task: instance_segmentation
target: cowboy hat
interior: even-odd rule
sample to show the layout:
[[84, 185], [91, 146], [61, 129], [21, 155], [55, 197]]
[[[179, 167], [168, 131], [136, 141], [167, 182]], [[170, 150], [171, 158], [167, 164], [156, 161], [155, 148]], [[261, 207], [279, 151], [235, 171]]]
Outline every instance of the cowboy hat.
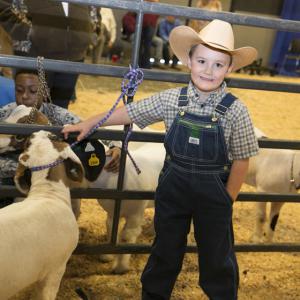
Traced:
[[232, 57], [232, 71], [237, 70], [253, 62], [257, 56], [257, 50], [252, 47], [243, 47], [234, 49], [234, 37], [231, 25], [227, 22], [216, 19], [212, 21], [202, 29], [199, 33], [187, 26], [179, 26], [174, 28], [170, 33], [169, 42], [174, 53], [181, 62], [185, 65], [187, 65], [189, 57], [189, 52], [193, 45], [204, 44], [216, 49], [228, 52]]

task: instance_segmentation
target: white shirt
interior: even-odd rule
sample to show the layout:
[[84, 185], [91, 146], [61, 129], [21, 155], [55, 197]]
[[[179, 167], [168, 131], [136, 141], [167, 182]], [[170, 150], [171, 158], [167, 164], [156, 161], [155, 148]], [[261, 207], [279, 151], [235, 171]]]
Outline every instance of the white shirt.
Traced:
[[62, 2], [62, 4], [64, 11], [66, 17], [68, 17], [69, 9], [69, 3], [65, 2]]
[[101, 14], [101, 22], [105, 25], [107, 29], [110, 33], [111, 35], [110, 42], [113, 43], [115, 42], [116, 38], [116, 31], [117, 27], [116, 22], [112, 9], [108, 8], [101, 8], [100, 12]]

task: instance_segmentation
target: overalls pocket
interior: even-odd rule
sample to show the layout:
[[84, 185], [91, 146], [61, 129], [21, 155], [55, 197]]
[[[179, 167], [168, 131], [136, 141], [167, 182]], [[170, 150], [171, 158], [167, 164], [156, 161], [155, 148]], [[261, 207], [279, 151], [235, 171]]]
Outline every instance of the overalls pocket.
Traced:
[[[216, 124], [206, 123], [196, 124], [195, 122], [184, 119], [179, 119], [174, 133], [174, 137], [173, 142], [171, 148], [172, 153], [175, 158], [201, 162], [205, 161], [210, 162], [215, 162], [217, 158], [218, 152], [218, 130]], [[182, 141], [179, 144], [178, 141]]]
[[232, 204], [233, 206], [233, 202], [234, 202], [232, 198], [228, 192], [224, 183], [221, 179], [219, 175], [215, 175], [214, 178], [215, 176], [216, 181], [220, 191], [221, 191], [225, 198], [231, 206]]
[[171, 166], [169, 164], [165, 164], [160, 172], [158, 180], [158, 186], [162, 185], [163, 183], [170, 173], [171, 169]]

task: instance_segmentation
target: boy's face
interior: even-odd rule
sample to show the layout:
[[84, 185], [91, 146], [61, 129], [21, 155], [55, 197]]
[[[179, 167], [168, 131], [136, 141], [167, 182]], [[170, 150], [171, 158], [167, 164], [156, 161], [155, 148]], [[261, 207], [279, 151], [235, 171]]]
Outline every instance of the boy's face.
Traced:
[[201, 91], [206, 92], [211, 92], [217, 89], [222, 83], [226, 75], [231, 72], [232, 67], [230, 65], [230, 55], [207, 47], [205, 45], [199, 44], [194, 50], [192, 55], [188, 61], [188, 66], [191, 71], [191, 78], [196, 87]]
[[15, 80], [15, 85], [16, 101], [17, 105], [21, 105], [22, 104], [26, 106], [32, 107], [37, 103], [39, 108], [41, 104], [41, 100], [38, 99], [38, 84], [39, 86], [38, 76], [34, 74], [26, 73], [22, 73], [18, 75], [17, 76]]

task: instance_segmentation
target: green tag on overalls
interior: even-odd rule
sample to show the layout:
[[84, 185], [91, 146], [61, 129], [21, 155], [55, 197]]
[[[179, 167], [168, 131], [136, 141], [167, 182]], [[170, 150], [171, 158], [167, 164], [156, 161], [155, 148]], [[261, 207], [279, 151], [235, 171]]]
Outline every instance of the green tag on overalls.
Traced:
[[199, 134], [200, 136], [200, 128], [197, 126], [191, 123], [190, 132], [189, 143], [196, 145], [199, 145], [200, 143]]

